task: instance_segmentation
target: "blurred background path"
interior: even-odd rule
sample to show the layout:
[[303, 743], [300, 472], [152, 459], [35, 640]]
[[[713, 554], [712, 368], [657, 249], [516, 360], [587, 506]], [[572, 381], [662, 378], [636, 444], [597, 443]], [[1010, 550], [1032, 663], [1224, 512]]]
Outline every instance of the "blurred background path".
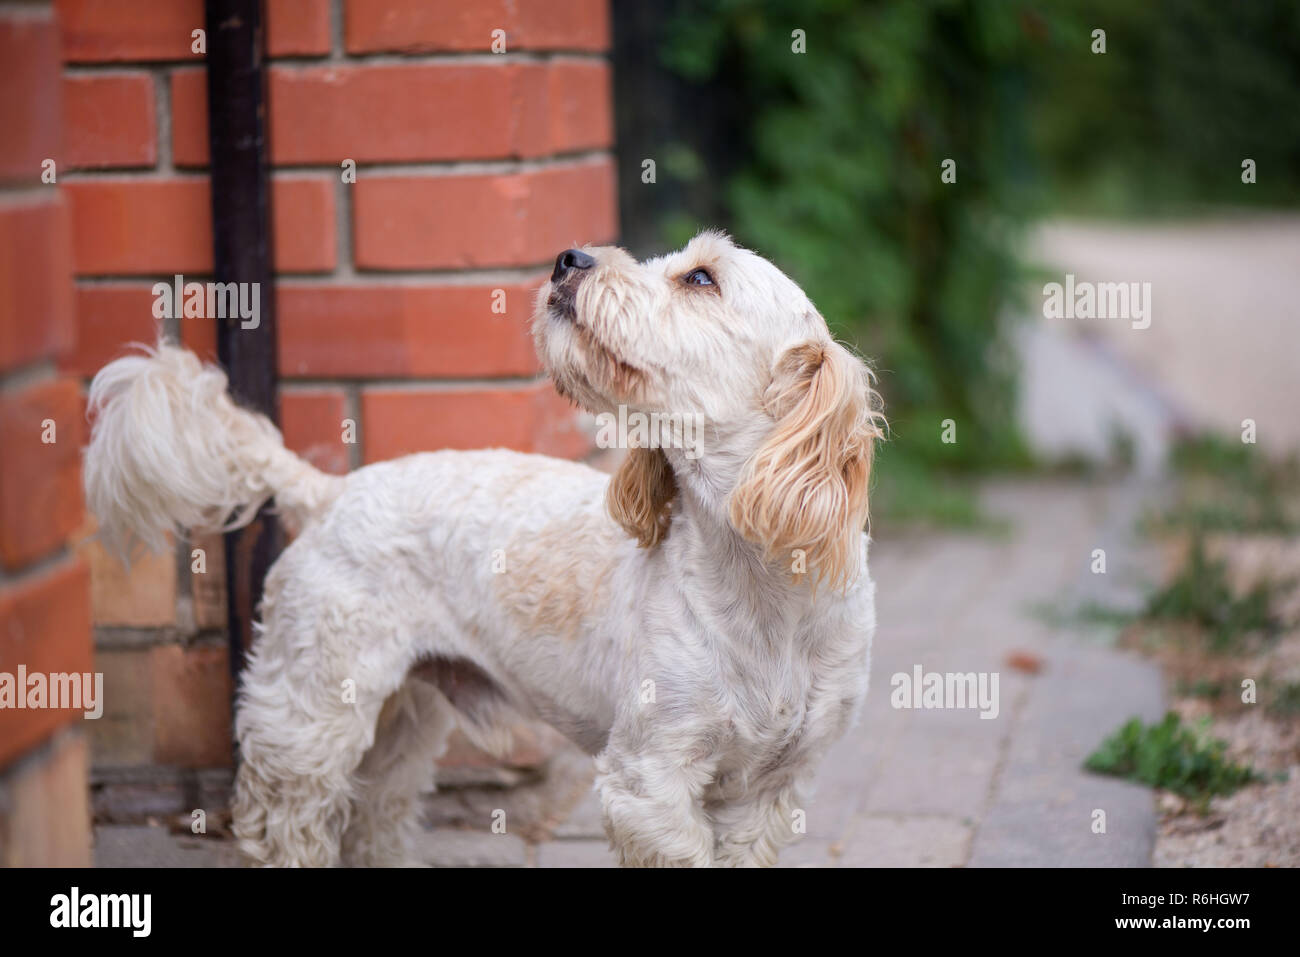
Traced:
[[[1074, 453], [1105, 460], [1115, 431], [1124, 431], [1135, 443], [1135, 462], [1149, 474], [1160, 468], [1174, 431], [1210, 431], [1239, 438], [1244, 419], [1255, 420], [1259, 446], [1273, 456], [1300, 448], [1297, 379], [1300, 368], [1300, 219], [1293, 215], [1255, 215], [1156, 225], [1110, 223], [1056, 222], [1037, 229], [1026, 244], [1026, 259], [1046, 270], [1042, 282], [1062, 282], [1067, 271], [1081, 282], [1150, 282], [1153, 315], [1149, 329], [1135, 329], [1123, 319], [1044, 319], [1040, 308], [1027, 323], [1020, 341], [1024, 358], [1020, 397], [1020, 417], [1030, 446], [1047, 455]], [[1042, 305], [1040, 284], [1028, 300], [1031, 309]]]

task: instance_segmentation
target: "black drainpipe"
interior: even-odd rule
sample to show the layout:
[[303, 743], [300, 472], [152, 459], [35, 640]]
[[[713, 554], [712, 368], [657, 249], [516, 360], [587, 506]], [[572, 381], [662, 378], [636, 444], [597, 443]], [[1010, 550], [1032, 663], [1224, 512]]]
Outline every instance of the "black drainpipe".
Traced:
[[[267, 109], [263, 18], [260, 0], [205, 0], [214, 274], [216, 282], [257, 283], [261, 319], [255, 328], [238, 316], [218, 320], [218, 356], [229, 377], [231, 393], [242, 406], [262, 412], [278, 424], [277, 372], [268, 151], [266, 129]], [[225, 535], [229, 653], [233, 689], [237, 689], [266, 572], [282, 546], [282, 536], [276, 519], [265, 508], [249, 526]]]

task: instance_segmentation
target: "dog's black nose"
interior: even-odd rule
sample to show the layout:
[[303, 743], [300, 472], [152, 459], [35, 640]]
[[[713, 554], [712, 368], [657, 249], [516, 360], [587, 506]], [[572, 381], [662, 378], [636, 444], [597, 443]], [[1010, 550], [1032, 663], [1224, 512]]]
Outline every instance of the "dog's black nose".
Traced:
[[551, 278], [552, 282], [558, 282], [566, 277], [572, 269], [585, 270], [594, 266], [596, 262], [594, 258], [577, 249], [568, 249], [561, 253], [557, 258]]

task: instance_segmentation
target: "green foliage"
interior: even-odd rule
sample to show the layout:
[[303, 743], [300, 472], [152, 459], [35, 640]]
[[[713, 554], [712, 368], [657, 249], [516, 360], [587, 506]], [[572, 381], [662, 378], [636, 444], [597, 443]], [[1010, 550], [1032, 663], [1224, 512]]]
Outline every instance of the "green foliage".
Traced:
[[1235, 595], [1227, 578], [1226, 561], [1208, 559], [1202, 537], [1194, 536], [1187, 564], [1165, 588], [1156, 591], [1148, 599], [1143, 618], [1153, 621], [1182, 621], [1194, 623], [1206, 632], [1214, 650], [1229, 651], [1243, 636], [1261, 633], [1269, 637], [1276, 635], [1285, 625], [1273, 608], [1277, 595], [1290, 585], [1265, 580], [1259, 581], [1244, 595]]
[[1273, 689], [1270, 699], [1270, 710], [1278, 714], [1292, 716], [1300, 716], [1300, 682], [1290, 682]]
[[[876, 360], [894, 428], [892, 441], [925, 462], [958, 467], [1024, 463], [1025, 455], [1010, 427], [1013, 369], [999, 337], [998, 320], [1018, 273], [1010, 248], [1026, 204], [1024, 107], [1034, 36], [1023, 26], [1026, 4], [920, 0], [858, 3], [836, 0], [707, 0], [676, 19], [662, 50], [664, 59], [678, 74], [698, 83], [724, 83], [740, 101], [735, 108], [749, 120], [739, 169], [724, 190], [736, 238], [774, 259], [804, 286], [836, 331]], [[940, 422], [947, 417], [959, 422], [959, 441], [940, 443]], [[699, 224], [678, 216], [671, 239], [678, 242]], [[941, 163], [955, 158], [957, 184], [941, 183]], [[807, 53], [792, 53], [792, 29], [806, 32]]]
[[1268, 685], [1269, 692], [1267, 709], [1275, 715], [1289, 717], [1300, 717], [1300, 682], [1292, 681]]
[[[1300, 7], [1291, 0], [1258, 0], [1241, 4], [1210, 0], [1059, 0], [1053, 4], [1051, 68], [1040, 70], [1032, 108], [1033, 147], [1041, 160], [1054, 207], [1085, 214], [1183, 214], [1212, 203], [1238, 206], [1300, 204], [1300, 112], [1294, 108], [1296, 88], [1300, 88]], [[1257, 183], [1241, 183], [1241, 163], [1248, 157], [1257, 161]], [[1090, 35], [1095, 28], [1106, 29], [1106, 53], [1093, 54]]]
[[1161, 722], [1149, 726], [1137, 718], [1132, 719], [1104, 741], [1085, 761], [1084, 767], [1093, 772], [1126, 778], [1154, 787], [1168, 790], [1204, 805], [1214, 796], [1231, 794], [1239, 788], [1261, 778], [1253, 769], [1235, 764], [1225, 757], [1226, 742], [1208, 737], [1208, 721], [1203, 721], [1194, 729], [1185, 727], [1176, 713], [1169, 711]]
[[[1140, 609], [1128, 611], [1090, 600], [1069, 611], [1049, 607], [1039, 608], [1040, 616], [1054, 626], [1090, 626], [1099, 625], [1123, 628], [1135, 622], [1150, 624], [1169, 622], [1193, 625], [1207, 637], [1209, 651], [1224, 653], [1238, 650], [1243, 640], [1250, 636], [1275, 637], [1289, 625], [1276, 610], [1279, 600], [1296, 585], [1289, 579], [1261, 579], [1243, 594], [1237, 594], [1228, 578], [1226, 561], [1209, 559], [1202, 535], [1193, 534], [1187, 560], [1172, 580], [1165, 586], [1151, 591]], [[1199, 688], [1184, 688], [1185, 693], [1214, 696], [1207, 686]]]
[[1197, 697], [1217, 701], [1225, 695], [1231, 687], [1226, 681], [1200, 678], [1193, 681], [1180, 680], [1175, 686], [1176, 694], [1182, 696]]
[[[803, 285], [837, 333], [874, 361], [891, 423], [892, 468], [909, 461], [929, 471], [1022, 467], [1031, 464], [1013, 424], [1015, 365], [1003, 334], [1026, 275], [1015, 258], [1023, 224], [1041, 212], [1162, 213], [1207, 203], [1300, 203], [1300, 115], [1293, 96], [1300, 83], [1300, 7], [1284, 0], [1229, 4], [1216, 0], [1060, 0], [1052, 4], [999, 0], [677, 0], [654, 38], [662, 64], [693, 92], [619, 130], [623, 149], [662, 159], [653, 208], [666, 246], [677, 246], [702, 226], [726, 224], [738, 240], [772, 259]], [[969, 508], [935, 483], [914, 489], [882, 470], [884, 514], [967, 521]], [[1215, 505], [1189, 519], [1207, 528], [1242, 520]], [[1249, 156], [1259, 164], [1258, 184], [1241, 184], [1241, 161]], [[939, 441], [942, 420], [958, 422], [958, 442]], [[1107, 30], [1107, 52], [1092, 53], [1092, 29]], [[948, 158], [956, 161], [956, 183], [944, 183], [939, 173]], [[807, 52], [793, 52], [793, 30], [803, 31]], [[1251, 521], [1275, 523], [1277, 516], [1265, 510]]]
[[980, 509], [974, 490], [967, 484], [923, 466], [916, 456], [900, 455], [892, 444], [887, 443], [878, 450], [875, 475], [878, 486], [873, 490], [872, 507], [873, 525], [881, 522], [914, 525], [924, 525], [980, 532], [1000, 530]]

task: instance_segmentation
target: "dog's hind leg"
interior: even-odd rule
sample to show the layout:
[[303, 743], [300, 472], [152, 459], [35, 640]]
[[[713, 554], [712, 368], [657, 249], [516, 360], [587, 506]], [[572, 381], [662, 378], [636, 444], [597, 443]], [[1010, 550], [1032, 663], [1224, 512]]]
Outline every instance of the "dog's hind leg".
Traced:
[[235, 784], [233, 824], [240, 850], [254, 863], [272, 866], [338, 866], [342, 836], [348, 825], [356, 787], [355, 772], [370, 745], [385, 694], [364, 695], [352, 703], [323, 680], [310, 684], [280, 677], [284, 670], [269, 666], [265, 657], [254, 656], [245, 670], [236, 725], [241, 757]]
[[315, 618], [302, 613], [302, 596], [284, 597], [279, 579], [296, 574], [293, 563], [304, 554], [301, 538], [282, 557], [268, 579], [268, 594], [276, 597], [263, 602], [267, 625], [255, 644], [242, 677], [236, 724], [241, 761], [235, 785], [234, 828], [241, 851], [255, 863], [279, 866], [333, 866], [340, 863], [341, 845], [358, 791], [357, 771], [374, 742], [383, 705], [404, 685], [415, 649], [400, 635], [383, 633], [369, 626], [357, 598], [336, 590]]
[[420, 680], [408, 679], [398, 692], [388, 699], [379, 717], [374, 743], [357, 770], [357, 795], [353, 805], [351, 819], [343, 838], [343, 863], [352, 866], [393, 866], [418, 864], [411, 854], [420, 825], [420, 795], [432, 787], [436, 759], [445, 752], [449, 737], [456, 724], [456, 713], [439, 690]]
[[[362, 721], [346, 742], [322, 733], [309, 722], [297, 720], [286, 711], [263, 713], [254, 724], [248, 705], [244, 704], [237, 720], [242, 759], [236, 776], [232, 826], [241, 852], [254, 864], [288, 867], [328, 867], [340, 864], [340, 840], [349, 820], [354, 786], [353, 773], [363, 754], [366, 734]], [[268, 730], [272, 722], [279, 727], [274, 731]]]

